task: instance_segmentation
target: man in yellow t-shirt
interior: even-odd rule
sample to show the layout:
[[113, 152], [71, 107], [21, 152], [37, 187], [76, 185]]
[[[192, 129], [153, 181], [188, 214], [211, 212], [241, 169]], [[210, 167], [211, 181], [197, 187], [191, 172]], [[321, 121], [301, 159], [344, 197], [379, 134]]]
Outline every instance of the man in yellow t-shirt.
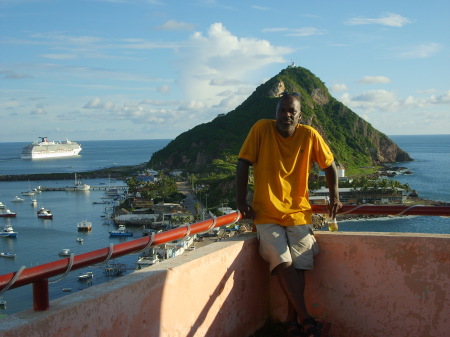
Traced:
[[[276, 275], [288, 299], [289, 306], [288, 315], [288, 333], [292, 336], [302, 335], [307, 336], [320, 335], [320, 325], [308, 314], [304, 299], [304, 271], [313, 269], [313, 257], [317, 252], [318, 247], [313, 234], [311, 222], [312, 213], [308, 195], [308, 176], [314, 161], [324, 170], [330, 193], [330, 201], [329, 216], [334, 218], [337, 212], [342, 206], [339, 199], [337, 172], [333, 155], [328, 146], [318, 132], [310, 126], [298, 124], [301, 114], [301, 106], [299, 94], [284, 92], [277, 106], [276, 120], [259, 120], [251, 129], [240, 151], [236, 174], [237, 193], [236, 197], [237, 207], [244, 218], [252, 218], [256, 227], [262, 257], [269, 263], [271, 272]], [[246, 202], [249, 167], [254, 166], [254, 195], [252, 205]]]

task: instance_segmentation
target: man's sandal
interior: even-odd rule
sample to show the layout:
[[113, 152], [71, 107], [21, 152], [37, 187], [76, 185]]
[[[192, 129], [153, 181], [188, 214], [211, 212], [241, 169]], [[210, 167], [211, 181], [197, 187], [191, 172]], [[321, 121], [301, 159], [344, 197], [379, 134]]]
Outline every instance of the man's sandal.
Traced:
[[303, 328], [304, 336], [309, 337], [320, 337], [323, 324], [310, 317], [302, 321], [301, 327]]
[[303, 332], [302, 326], [300, 325], [295, 321], [293, 322], [288, 322], [287, 325], [286, 329], [287, 337], [306, 337], [306, 336]]

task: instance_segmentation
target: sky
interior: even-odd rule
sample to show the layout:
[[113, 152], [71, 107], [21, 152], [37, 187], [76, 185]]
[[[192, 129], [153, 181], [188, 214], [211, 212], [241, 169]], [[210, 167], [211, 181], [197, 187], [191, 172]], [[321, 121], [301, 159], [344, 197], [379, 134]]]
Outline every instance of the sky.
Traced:
[[331, 94], [380, 131], [389, 135], [450, 134], [450, 4], [449, 0], [409, 1], [399, 0], [359, 1], [313, 1], [179, 0], [0, 0], [0, 142], [31, 142], [41, 136], [54, 140], [172, 139], [199, 124], [211, 121], [219, 114], [233, 110], [254, 92], [256, 88], [292, 63], [307, 68], [324, 82]]

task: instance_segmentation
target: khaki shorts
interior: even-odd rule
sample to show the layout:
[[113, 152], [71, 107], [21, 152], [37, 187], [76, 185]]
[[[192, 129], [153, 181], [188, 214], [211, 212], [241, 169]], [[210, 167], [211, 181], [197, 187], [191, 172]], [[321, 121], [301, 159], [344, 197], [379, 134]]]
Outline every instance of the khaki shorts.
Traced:
[[271, 273], [275, 267], [284, 262], [292, 263], [296, 269], [309, 270], [313, 269], [313, 257], [318, 254], [319, 248], [314, 236], [312, 225], [283, 226], [276, 224], [256, 224], [258, 238], [260, 242], [260, 246], [259, 250], [261, 255], [270, 265]]

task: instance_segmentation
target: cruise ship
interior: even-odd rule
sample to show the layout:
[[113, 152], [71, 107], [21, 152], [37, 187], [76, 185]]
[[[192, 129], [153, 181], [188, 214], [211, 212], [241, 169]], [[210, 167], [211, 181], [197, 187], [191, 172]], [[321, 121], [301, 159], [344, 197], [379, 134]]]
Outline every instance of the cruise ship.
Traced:
[[48, 140], [47, 137], [38, 137], [41, 139], [39, 141], [35, 141], [31, 144], [24, 146], [22, 150], [21, 157], [23, 159], [30, 159], [51, 158], [73, 156], [77, 156], [82, 149], [80, 145], [76, 142], [67, 140], [57, 142]]

